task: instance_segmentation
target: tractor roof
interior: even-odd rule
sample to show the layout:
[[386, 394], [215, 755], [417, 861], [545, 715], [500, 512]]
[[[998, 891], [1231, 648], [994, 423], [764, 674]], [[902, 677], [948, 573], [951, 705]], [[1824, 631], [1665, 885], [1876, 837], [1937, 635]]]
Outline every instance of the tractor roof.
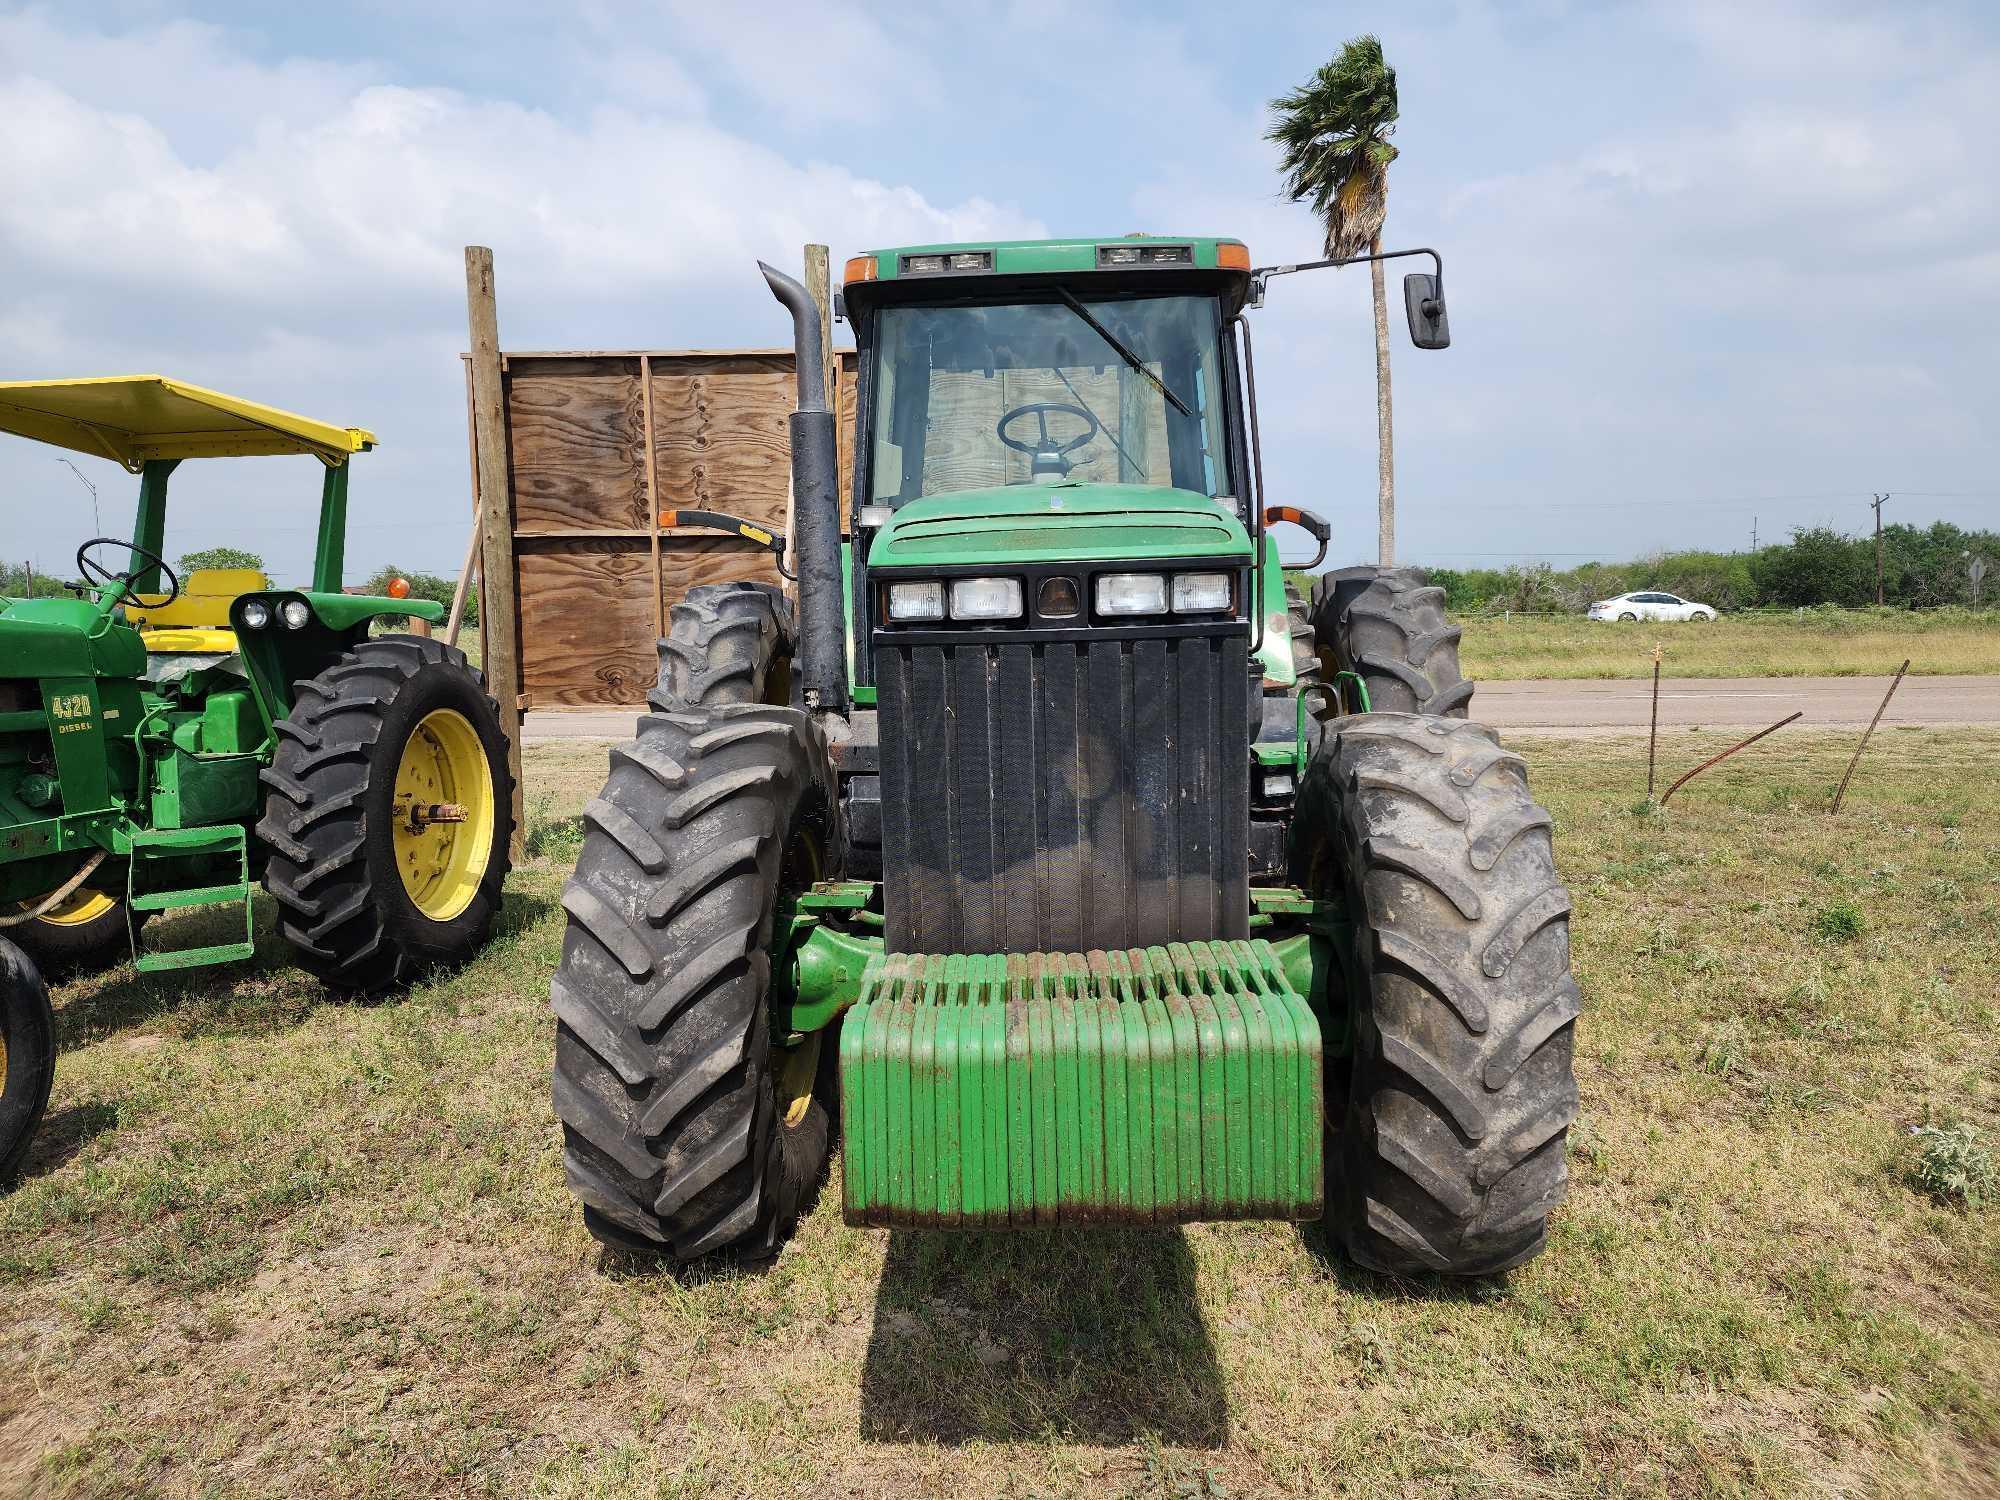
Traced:
[[[850, 287], [859, 282], [967, 274], [1042, 275], [1076, 272], [1111, 272], [1193, 270], [1249, 272], [1251, 266], [1243, 242], [1231, 238], [1134, 234], [1115, 237], [983, 242], [892, 247], [855, 256], [847, 261], [844, 280]], [[965, 264], [963, 257], [986, 257], [985, 264]]]
[[0, 430], [117, 462], [135, 472], [149, 459], [311, 454], [334, 466], [375, 445], [375, 435], [363, 429], [336, 426], [156, 374], [47, 381], [0, 382]]

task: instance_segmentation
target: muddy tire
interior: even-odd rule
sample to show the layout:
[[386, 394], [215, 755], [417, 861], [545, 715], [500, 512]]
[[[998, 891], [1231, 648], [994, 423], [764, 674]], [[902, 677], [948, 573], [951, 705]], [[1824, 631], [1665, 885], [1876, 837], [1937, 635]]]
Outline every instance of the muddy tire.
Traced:
[[1347, 979], [1353, 1052], [1345, 1069], [1329, 1061], [1328, 1234], [1364, 1266], [1394, 1273], [1493, 1274], [1528, 1260], [1543, 1247], [1548, 1216], [1566, 1192], [1566, 1135], [1579, 1107], [1571, 1056], [1581, 994], [1570, 973], [1569, 897], [1555, 870], [1549, 816], [1529, 795], [1523, 762], [1480, 725], [1435, 716], [1368, 714], [1333, 720], [1302, 782], [1296, 880], [1312, 893], [1343, 898], [1356, 923]]
[[552, 1100], [563, 1127], [565, 1174], [592, 1233], [609, 1244], [687, 1262], [726, 1248], [752, 1260], [773, 1254], [809, 1202], [828, 1155], [829, 1119], [816, 1097], [788, 1116], [778, 1095], [769, 1011], [775, 915], [791, 852], [808, 843], [824, 849], [826, 797], [811, 720], [788, 707], [743, 703], [653, 712], [641, 720], [637, 740], [614, 751], [606, 788], [585, 809], [586, 842], [562, 900], [569, 922], [550, 998], [558, 1023]]
[[[500, 907], [512, 840], [512, 782], [497, 707], [463, 653], [431, 638], [388, 636], [362, 642], [316, 678], [296, 684], [293, 713], [277, 725], [278, 745], [272, 766], [260, 773], [267, 789], [263, 817], [254, 831], [268, 852], [263, 884], [278, 906], [278, 928], [302, 966], [338, 992], [372, 994], [468, 959], [487, 942]], [[414, 809], [463, 808], [465, 821], [418, 821]]]
[[649, 702], [664, 711], [702, 708], [718, 704], [785, 702], [788, 697], [790, 654], [784, 645], [789, 636], [789, 606], [775, 586], [749, 582], [697, 585], [672, 609], [668, 636], [659, 643], [660, 678]]
[[0, 936], [0, 1186], [12, 1182], [45, 1111], [52, 1084], [56, 1052], [53, 1016], [46, 987], [34, 962], [16, 943]]
[[8, 929], [8, 935], [33, 958], [44, 975], [80, 973], [102, 969], [131, 958], [131, 933], [153, 914], [147, 911], [128, 913], [124, 900], [84, 887], [49, 915]]
[[1371, 710], [1465, 718], [1474, 685], [1461, 673], [1458, 646], [1462, 630], [1448, 621], [1444, 608], [1444, 589], [1426, 584], [1426, 575], [1419, 569], [1350, 568], [1323, 575], [1315, 585], [1312, 608], [1323, 659], [1330, 659], [1333, 670], [1355, 672], [1367, 687]]

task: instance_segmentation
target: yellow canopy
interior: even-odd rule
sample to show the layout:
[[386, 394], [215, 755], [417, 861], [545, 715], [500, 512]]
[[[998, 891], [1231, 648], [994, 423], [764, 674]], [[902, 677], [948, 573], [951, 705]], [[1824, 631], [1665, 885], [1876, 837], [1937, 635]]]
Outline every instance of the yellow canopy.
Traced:
[[362, 429], [338, 427], [156, 374], [49, 381], [0, 382], [0, 430], [115, 461], [135, 472], [150, 459], [311, 454], [334, 466], [375, 445], [374, 434]]

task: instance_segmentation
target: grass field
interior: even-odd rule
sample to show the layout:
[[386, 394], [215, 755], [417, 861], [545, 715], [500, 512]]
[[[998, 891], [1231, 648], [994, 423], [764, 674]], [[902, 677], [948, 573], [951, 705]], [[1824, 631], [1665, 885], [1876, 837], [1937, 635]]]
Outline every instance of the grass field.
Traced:
[[1667, 672], [1678, 677], [1888, 676], [1908, 657], [1913, 675], [2000, 674], [2000, 613], [1812, 610], [1798, 614], [1728, 614], [1711, 623], [1592, 622], [1580, 616], [1527, 615], [1463, 617], [1462, 659], [1467, 675], [1479, 680], [1649, 677], [1653, 645], [1663, 645]]
[[[771, 1271], [674, 1276], [597, 1250], [564, 1191], [546, 1089], [552, 1041], [545, 997], [578, 807], [601, 781], [601, 746], [530, 751], [534, 859], [514, 877], [501, 941], [470, 970], [375, 1007], [325, 1003], [269, 940], [260, 962], [191, 979], [113, 973], [60, 988], [63, 1058], [48, 1123], [19, 1188], [0, 1202], [0, 1495], [1306, 1495], [1989, 1495], [2000, 1491], [2000, 1212], [1931, 1196], [1949, 1162], [1912, 1128], [1972, 1125], [1971, 1172], [2000, 1127], [2000, 731], [1896, 731], [1880, 737], [1837, 820], [1821, 812], [1851, 738], [1797, 735], [1744, 754], [1683, 790], [1667, 814], [1639, 814], [1643, 742], [1525, 742], [1575, 898], [1583, 1117], [1574, 1134], [1574, 1187], [1545, 1255], [1501, 1284], [1452, 1286], [1358, 1274], [1285, 1224], [961, 1237], [847, 1230], [830, 1191]], [[1721, 739], [1674, 733], [1662, 764], [1682, 768]]]

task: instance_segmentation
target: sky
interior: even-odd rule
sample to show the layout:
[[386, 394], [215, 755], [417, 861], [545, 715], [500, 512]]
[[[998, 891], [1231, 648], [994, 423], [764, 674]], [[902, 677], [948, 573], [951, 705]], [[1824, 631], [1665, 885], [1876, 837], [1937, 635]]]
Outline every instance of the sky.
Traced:
[[[1398, 74], [1402, 109], [1384, 241], [1443, 251], [1454, 347], [1421, 353], [1393, 328], [1400, 558], [1450, 567], [1621, 559], [1680, 546], [1737, 548], [1815, 523], [1865, 531], [1872, 493], [1891, 493], [1884, 519], [2000, 527], [2000, 196], [1990, 154], [2000, 138], [2000, 8], [1987, 3], [1719, 0], [1243, 6], [968, 0], [949, 6], [698, 2], [239, 4], [71, 3], [0, 8], [0, 380], [158, 371], [379, 434], [354, 474], [349, 567], [456, 572], [469, 530], [463, 245], [493, 247], [503, 348], [760, 347], [789, 341], [753, 261], [796, 267], [806, 241], [831, 243], [835, 260], [878, 244], [1139, 231], [1240, 236], [1259, 265], [1316, 256], [1319, 226], [1281, 196], [1267, 104], [1361, 31], [1376, 30]], [[1375, 437], [1368, 275], [1358, 268], [1278, 280], [1255, 318], [1269, 500], [1317, 509], [1336, 525], [1329, 565], [1374, 559]], [[310, 458], [187, 465], [176, 477], [168, 553], [227, 542], [262, 553], [281, 582], [308, 575], [318, 474]], [[63, 572], [94, 531], [127, 532], [136, 483], [113, 465], [0, 436], [0, 556]]]

